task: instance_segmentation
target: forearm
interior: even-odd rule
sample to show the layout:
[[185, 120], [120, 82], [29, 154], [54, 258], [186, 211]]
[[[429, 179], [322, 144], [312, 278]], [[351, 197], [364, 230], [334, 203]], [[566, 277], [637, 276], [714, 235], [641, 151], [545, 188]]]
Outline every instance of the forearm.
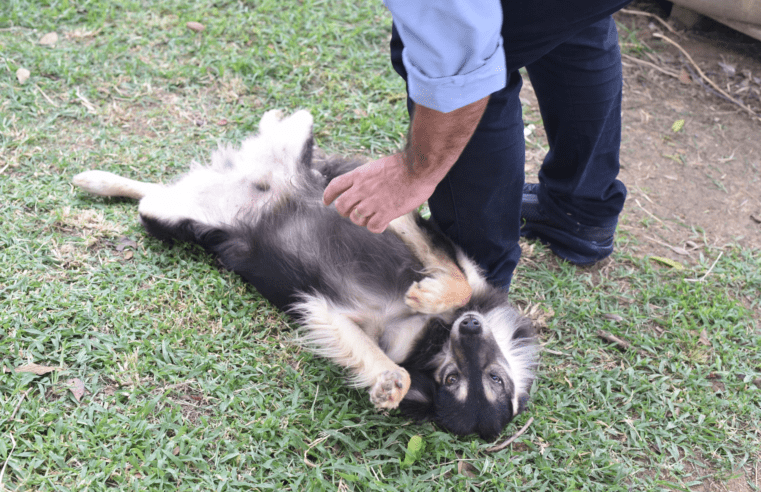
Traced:
[[473, 134], [485, 110], [489, 96], [447, 113], [443, 113], [420, 105], [416, 105], [407, 146], [403, 154], [405, 164], [413, 176], [433, 180], [440, 182], [445, 176], [457, 160]]

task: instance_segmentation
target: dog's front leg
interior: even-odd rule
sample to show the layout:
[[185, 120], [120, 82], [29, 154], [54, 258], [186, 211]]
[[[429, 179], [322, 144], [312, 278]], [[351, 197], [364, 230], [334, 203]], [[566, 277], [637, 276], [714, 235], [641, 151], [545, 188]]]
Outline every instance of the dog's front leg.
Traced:
[[405, 303], [411, 308], [417, 312], [429, 314], [436, 314], [461, 307], [468, 302], [472, 294], [472, 288], [467, 278], [455, 261], [444, 252], [435, 247], [428, 236], [417, 226], [414, 212], [392, 220], [388, 229], [398, 236], [417, 259], [424, 265], [426, 277], [410, 286], [405, 295]]
[[381, 349], [376, 341], [345, 313], [324, 299], [316, 297], [305, 297], [304, 301], [296, 305], [293, 310], [297, 313], [305, 332], [301, 340], [317, 354], [331, 359], [339, 365], [348, 369], [352, 374], [352, 382], [359, 387], [369, 387], [370, 399], [377, 409], [391, 409], [396, 408], [409, 390], [411, 382], [407, 371], [393, 362]]

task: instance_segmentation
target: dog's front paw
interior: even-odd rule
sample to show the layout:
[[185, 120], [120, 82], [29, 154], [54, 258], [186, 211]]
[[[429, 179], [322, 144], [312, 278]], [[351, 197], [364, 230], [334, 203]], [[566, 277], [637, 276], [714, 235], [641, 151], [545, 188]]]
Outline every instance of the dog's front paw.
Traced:
[[458, 308], [467, 303], [470, 298], [472, 292], [467, 282], [448, 277], [428, 277], [412, 284], [405, 294], [405, 304], [417, 312], [428, 314], [437, 314], [454, 308]]
[[414, 282], [407, 291], [405, 295], [405, 304], [417, 312], [428, 314], [436, 314], [445, 311], [448, 307], [443, 298], [445, 293], [445, 287], [443, 283], [432, 277], [426, 277], [418, 282]]
[[384, 371], [376, 380], [376, 381], [370, 389], [370, 400], [377, 409], [392, 409], [397, 407], [409, 390], [411, 382], [410, 377], [405, 369], [400, 367], [396, 369]]

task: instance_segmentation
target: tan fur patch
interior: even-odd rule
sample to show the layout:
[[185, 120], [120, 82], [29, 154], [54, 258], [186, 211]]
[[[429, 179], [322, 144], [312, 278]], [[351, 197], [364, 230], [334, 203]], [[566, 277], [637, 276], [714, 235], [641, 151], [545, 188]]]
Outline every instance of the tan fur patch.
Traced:
[[427, 278], [412, 284], [405, 295], [405, 303], [415, 311], [428, 314], [436, 314], [461, 307], [471, 299], [472, 289], [465, 275], [460, 269], [457, 264], [445, 255], [432, 249], [425, 235], [416, 224], [413, 212], [392, 221], [388, 228], [399, 237], [424, 266]]

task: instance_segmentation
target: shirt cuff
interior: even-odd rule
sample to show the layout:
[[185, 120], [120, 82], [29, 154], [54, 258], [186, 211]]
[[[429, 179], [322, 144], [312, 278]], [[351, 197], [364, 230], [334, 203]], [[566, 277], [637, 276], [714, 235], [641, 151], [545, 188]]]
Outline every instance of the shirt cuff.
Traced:
[[407, 74], [407, 80], [409, 96], [416, 104], [445, 113], [461, 108], [479, 100], [505, 87], [507, 78], [503, 43], [500, 36], [498, 45], [494, 52], [481, 67], [468, 73], [436, 78], [428, 77], [415, 67], [407, 55], [407, 48], [403, 49], [402, 58]]

